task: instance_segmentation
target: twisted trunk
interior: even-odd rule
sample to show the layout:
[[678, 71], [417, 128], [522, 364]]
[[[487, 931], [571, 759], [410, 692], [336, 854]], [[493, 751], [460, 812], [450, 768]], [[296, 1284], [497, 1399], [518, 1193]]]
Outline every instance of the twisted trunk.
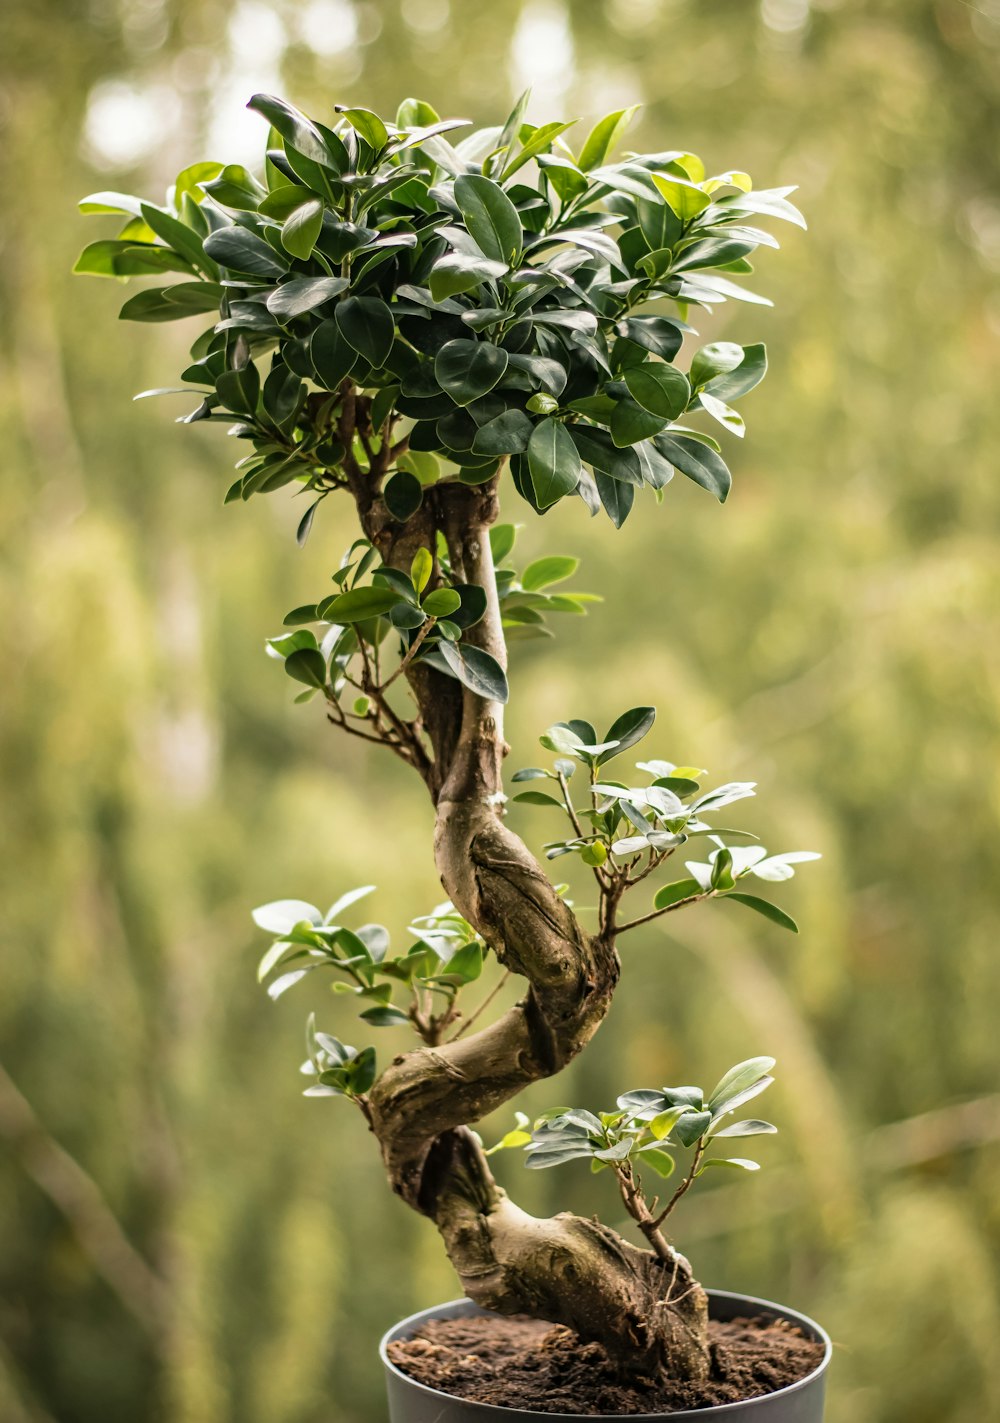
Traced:
[[[587, 1044], [607, 1013], [620, 971], [612, 935], [586, 933], [523, 843], [504, 826], [498, 810], [504, 744], [502, 708], [420, 664], [406, 672], [434, 758], [425, 778], [436, 807], [435, 858], [444, 888], [461, 913], [477, 928], [501, 964], [527, 981], [526, 995], [494, 1023], [459, 1040], [406, 1053], [388, 1065], [369, 1093], [370, 1117], [393, 1189], [410, 1205], [435, 1221], [467, 1296], [501, 1313], [523, 1313], [570, 1326], [586, 1339], [600, 1341], [628, 1370], [700, 1378], [707, 1371], [707, 1302], [685, 1259], [667, 1247], [667, 1258], [634, 1247], [597, 1222], [565, 1214], [538, 1220], [519, 1209], [496, 1184], [471, 1125], [533, 1083], [559, 1071]], [[507, 665], [488, 532], [497, 512], [495, 484], [471, 488], [449, 485], [430, 491], [418, 518], [398, 526], [378, 499], [358, 503], [364, 528], [387, 562], [407, 570], [417, 546], [434, 549], [437, 530], [446, 538], [453, 577], [486, 589], [487, 615], [466, 636]]]

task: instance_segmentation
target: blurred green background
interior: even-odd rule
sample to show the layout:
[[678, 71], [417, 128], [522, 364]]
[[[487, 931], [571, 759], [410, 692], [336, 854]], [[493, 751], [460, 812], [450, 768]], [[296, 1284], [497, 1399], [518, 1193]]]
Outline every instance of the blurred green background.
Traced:
[[[627, 705], [652, 700], [661, 713], [648, 753], [762, 782], [752, 818], [772, 850], [807, 847], [824, 853], [781, 897], [805, 926], [798, 940], [747, 914], [711, 906], [624, 940], [626, 979], [603, 1032], [563, 1081], [534, 1088], [527, 1106], [604, 1102], [628, 1086], [714, 1078], [736, 1057], [766, 1051], [779, 1057], [778, 1136], [757, 1179], [703, 1189], [678, 1220], [678, 1236], [706, 1282], [784, 1299], [822, 1318], [837, 1340], [829, 1423], [977, 1423], [1000, 1414], [1000, 1165], [997, 707], [1000, 690], [998, 437], [1000, 12], [999, 0], [490, 0], [5, 0], [0, 17], [0, 537], [2, 986], [0, 994], [0, 1415], [5, 1423], [373, 1423], [384, 1418], [375, 1340], [396, 1317], [456, 1292], [433, 1229], [390, 1198], [362, 1123], [342, 1103], [302, 1100], [297, 1072], [305, 1011], [350, 1037], [351, 1018], [317, 989], [270, 1003], [256, 986], [251, 905], [286, 894], [327, 903], [390, 855], [372, 910], [397, 932], [439, 898], [429, 847], [430, 811], [415, 777], [339, 739], [261, 652], [288, 607], [317, 598], [351, 533], [347, 508], [324, 514], [305, 553], [293, 545], [295, 510], [284, 496], [223, 509], [233, 453], [218, 431], [176, 426], [168, 402], [131, 405], [135, 390], [174, 383], [187, 328], [117, 326], [114, 286], [68, 276], [77, 248], [106, 229], [75, 214], [75, 198], [98, 187], [159, 193], [194, 158], [248, 159], [264, 129], [242, 106], [253, 90], [278, 88], [324, 118], [335, 100], [388, 109], [413, 92], [448, 114], [496, 122], [529, 82], [536, 122], [644, 102], [633, 143], [700, 151], [714, 171], [747, 167], [761, 185], [798, 183], [810, 234], [783, 226], [753, 281], [777, 307], [725, 306], [699, 323], [704, 337], [768, 341], [773, 372], [747, 406], [749, 440], [729, 452], [737, 483], [726, 510], [681, 479], [616, 532], [572, 500], [542, 524], [508, 491], [504, 513], [526, 524], [521, 549], [579, 553], [582, 585], [608, 594], [592, 614], [514, 652], [511, 764], [532, 762], [537, 732], [564, 715], [606, 722]], [[528, 1209], [620, 1213], [606, 1184], [570, 1169], [533, 1176], [514, 1159], [498, 1169]], [[543, 812], [517, 812], [532, 844], [549, 838]]]

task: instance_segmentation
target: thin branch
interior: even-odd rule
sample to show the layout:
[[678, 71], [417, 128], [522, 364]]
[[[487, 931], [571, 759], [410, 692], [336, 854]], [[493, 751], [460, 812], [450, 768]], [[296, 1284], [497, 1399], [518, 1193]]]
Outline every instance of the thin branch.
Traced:
[[654, 1219], [654, 1225], [658, 1231], [660, 1228], [692, 1185], [705, 1152], [705, 1145], [700, 1141], [695, 1152], [688, 1172], [676, 1189], [664, 1208]]
[[644, 915], [618, 926], [617, 933], [621, 934], [692, 903], [699, 902], [714, 895], [715, 891], [710, 890], [695, 895], [691, 895], [661, 909], [651, 911]]
[[583, 831], [576, 811], [574, 807], [570, 796], [568, 782], [562, 770], [557, 770], [557, 775], [565, 806], [574, 830], [579, 838], [583, 838]]
[[387, 680], [380, 686], [379, 691], [383, 694], [394, 681], [403, 673], [413, 660], [421, 645], [437, 621], [435, 617], [429, 616], [419, 630], [416, 637], [397, 667]]
[[511, 970], [505, 970], [501, 977], [487, 996], [453, 1036], [449, 1041], [455, 1042], [464, 1035], [478, 1020], [502, 990], [511, 976]]

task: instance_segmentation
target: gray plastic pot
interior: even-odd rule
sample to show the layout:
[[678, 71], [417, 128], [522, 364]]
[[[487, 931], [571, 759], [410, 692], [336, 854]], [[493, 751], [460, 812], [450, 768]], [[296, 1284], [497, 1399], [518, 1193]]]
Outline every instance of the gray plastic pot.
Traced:
[[560, 1420], [600, 1419], [600, 1423], [678, 1423], [683, 1419], [702, 1423], [823, 1423], [825, 1377], [832, 1351], [831, 1340], [816, 1322], [786, 1307], [736, 1293], [709, 1291], [711, 1318], [723, 1321], [738, 1317], [758, 1317], [788, 1320], [806, 1335], [824, 1344], [824, 1356], [818, 1367], [804, 1379], [768, 1395], [744, 1401], [707, 1408], [651, 1415], [571, 1415], [512, 1409], [464, 1400], [423, 1385], [400, 1371], [388, 1358], [387, 1345], [396, 1340], [410, 1336], [425, 1320], [488, 1315], [469, 1300], [457, 1300], [412, 1315], [387, 1332], [380, 1343], [380, 1355], [386, 1370], [390, 1423], [556, 1423]]

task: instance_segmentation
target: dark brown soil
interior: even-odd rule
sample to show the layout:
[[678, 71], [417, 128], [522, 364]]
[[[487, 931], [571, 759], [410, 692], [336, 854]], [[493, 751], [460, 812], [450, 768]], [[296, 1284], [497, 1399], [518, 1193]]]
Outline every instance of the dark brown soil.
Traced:
[[664, 1379], [623, 1383], [600, 1344], [583, 1344], [571, 1330], [524, 1317], [429, 1320], [407, 1339], [389, 1344], [389, 1356], [398, 1368], [427, 1386], [464, 1399], [543, 1413], [642, 1415], [703, 1408], [764, 1395], [795, 1382], [812, 1372], [822, 1360], [823, 1347], [787, 1323], [747, 1319], [710, 1323], [711, 1377], [701, 1385]]

